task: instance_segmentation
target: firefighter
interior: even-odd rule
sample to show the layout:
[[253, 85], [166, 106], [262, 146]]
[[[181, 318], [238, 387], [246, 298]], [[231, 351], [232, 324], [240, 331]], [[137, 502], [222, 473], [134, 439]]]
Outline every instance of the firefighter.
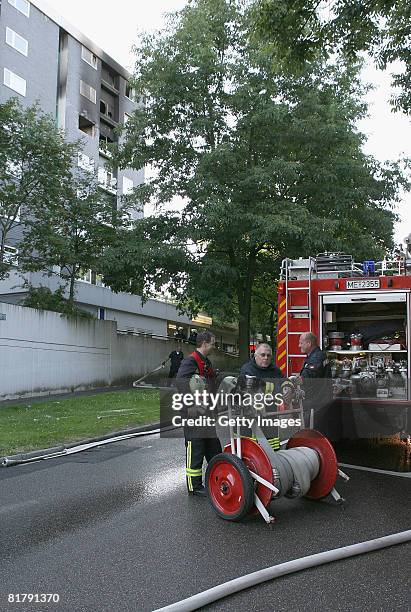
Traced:
[[169, 379], [171, 379], [175, 377], [184, 358], [184, 354], [183, 351], [179, 350], [173, 350], [169, 355], [170, 362]]
[[244, 375], [255, 376], [260, 379], [274, 379], [283, 378], [282, 372], [277, 366], [272, 363], [272, 350], [270, 344], [262, 343], [257, 346], [254, 354], [249, 361], [244, 364], [243, 365], [240, 370], [240, 376]]
[[[192, 427], [184, 426], [184, 432], [186, 451], [186, 480], [188, 493], [192, 495], [207, 496], [206, 491], [202, 483], [202, 467], [204, 458], [209, 462], [213, 456], [222, 452], [221, 445], [217, 437], [215, 427]], [[205, 389], [211, 393], [216, 392], [216, 374], [208, 357], [215, 345], [215, 336], [206, 330], [196, 336], [196, 350], [183, 360], [177, 373], [176, 384], [180, 392], [185, 393], [193, 392], [197, 386], [198, 390]]]
[[[278, 380], [283, 378], [282, 372], [276, 365], [272, 363], [272, 349], [270, 345], [266, 343], [262, 343], [257, 345], [255, 352], [251, 359], [242, 366], [240, 370], [239, 382], [241, 386], [243, 380], [246, 375], [255, 377], [260, 380], [265, 381], [263, 388], [264, 392], [275, 394], [281, 392], [281, 387]], [[271, 432], [271, 437], [266, 436], [273, 450], [280, 450], [280, 440], [277, 432]]]
[[312, 332], [304, 332], [299, 339], [299, 347], [302, 353], [306, 355], [300, 375], [303, 380], [303, 387], [305, 395], [304, 406], [307, 418], [312, 408], [316, 411], [315, 414], [316, 428], [321, 418], [320, 414], [331, 400], [331, 387], [325, 380], [321, 383], [313, 380], [315, 379], [331, 379], [331, 369], [325, 352], [320, 349], [317, 338]]

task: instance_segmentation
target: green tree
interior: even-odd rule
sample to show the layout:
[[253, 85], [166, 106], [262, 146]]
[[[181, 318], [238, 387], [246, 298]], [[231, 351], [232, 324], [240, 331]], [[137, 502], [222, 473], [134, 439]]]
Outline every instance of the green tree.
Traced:
[[57, 275], [68, 289], [67, 310], [74, 313], [75, 282], [80, 273], [90, 269], [98, 270], [105, 249], [113, 242], [116, 231], [128, 217], [121, 211], [117, 211], [115, 198], [101, 189], [93, 173], [76, 169], [63, 181], [61, 191], [55, 199], [46, 206], [37, 205], [32, 208], [30, 217], [25, 219], [23, 239], [19, 249], [19, 264], [23, 272], [34, 271], [41, 271], [50, 276]]
[[[378, 254], [391, 247], [394, 215], [389, 206], [396, 201], [402, 177], [398, 166], [384, 167], [360, 150], [364, 139], [355, 129], [356, 122], [365, 112], [357, 67], [325, 64], [318, 60], [296, 78], [275, 71], [264, 46], [253, 40], [249, 13], [243, 2], [231, 0], [196, 0], [175, 16], [161, 35], [144, 37], [138, 47], [134, 86], [144, 103], [127, 124], [125, 144], [118, 150], [118, 164], [138, 168], [151, 164], [154, 176], [134, 192], [139, 203], [155, 203], [158, 211], [122, 236], [106, 260], [106, 277], [115, 290], [132, 290], [146, 294], [165, 285], [186, 311], [201, 308], [226, 320], [238, 319], [241, 359], [247, 358], [253, 288], [268, 271], [279, 268], [281, 257], [303, 256], [327, 249], [347, 249], [359, 256]], [[164, 212], [164, 206], [175, 196], [183, 197], [185, 205], [181, 213]]]
[[92, 314], [77, 307], [73, 307], [65, 296], [65, 287], [61, 285], [54, 292], [49, 288], [45, 286], [34, 286], [28, 283], [23, 286], [27, 290], [27, 294], [22, 304], [27, 307], [35, 308], [41, 310], [47, 310], [62, 313], [71, 316], [78, 316], [89, 319], [93, 318]]
[[0, 106], [0, 279], [6, 278], [10, 271], [10, 264], [5, 253], [5, 248], [11, 231], [19, 217], [24, 217], [27, 211], [51, 205], [61, 192], [62, 182], [68, 175], [74, 145], [67, 144], [57, 129], [52, 118], [41, 112], [36, 105], [24, 110], [14, 97]]
[[391, 99], [395, 110], [401, 110], [407, 114], [411, 114], [411, 55], [410, 51], [411, 29], [411, 3], [401, 0], [329, 0], [325, 1], [313, 0], [257, 0], [254, 7], [255, 26], [258, 32], [269, 45], [273, 58], [284, 67], [296, 71], [303, 69], [304, 62], [311, 61], [320, 54], [324, 56], [329, 56], [334, 53], [341, 53], [352, 60], [361, 52], [368, 52], [373, 58], [378, 68], [385, 69], [390, 65], [400, 65], [400, 70], [392, 75], [392, 84], [397, 90]]
[[276, 342], [277, 320], [277, 301], [278, 297], [277, 288], [279, 271], [275, 268], [270, 271], [258, 277], [254, 284], [252, 294], [250, 327], [252, 332], [270, 336], [273, 347]]

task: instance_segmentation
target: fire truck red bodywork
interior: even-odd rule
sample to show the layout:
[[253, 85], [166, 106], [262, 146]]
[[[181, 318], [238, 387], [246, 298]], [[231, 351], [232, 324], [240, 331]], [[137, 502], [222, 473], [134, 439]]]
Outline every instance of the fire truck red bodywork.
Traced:
[[[343, 395], [336, 398], [343, 405], [350, 404], [354, 412], [362, 408], [366, 410], [385, 409], [393, 414], [400, 409], [403, 416], [402, 423], [397, 430], [403, 430], [411, 406], [410, 387], [410, 365], [411, 327], [410, 323], [411, 301], [411, 275], [402, 273], [394, 275], [364, 276], [357, 275], [339, 277], [336, 273], [334, 278], [310, 278], [309, 282], [305, 279], [296, 280], [288, 277], [279, 283], [278, 292], [278, 322], [276, 362], [285, 376], [300, 374], [306, 355], [301, 354], [299, 347], [299, 338], [302, 333], [310, 331], [316, 335], [322, 349], [327, 350], [325, 340], [327, 324], [325, 325], [327, 304], [337, 312], [345, 308], [347, 313], [347, 305], [341, 303], [347, 301], [351, 310], [348, 314], [352, 315], [356, 308], [355, 300], [358, 300], [358, 311], [362, 313], [358, 320], [373, 320], [372, 314], [368, 314], [368, 309], [383, 307], [388, 314], [392, 309], [398, 320], [403, 316], [402, 322], [405, 342], [400, 351], [390, 353], [391, 357], [376, 351], [384, 359], [402, 360], [403, 365], [407, 361], [407, 380], [404, 384], [403, 394], [387, 393], [387, 397], [362, 397]], [[345, 350], [339, 354], [334, 351], [328, 351], [328, 358], [335, 363], [351, 359], [355, 353]], [[376, 356], [373, 351], [364, 350], [364, 359], [368, 358], [369, 362]], [[375, 300], [378, 306], [368, 306], [367, 302]], [[345, 322], [340, 324], [346, 331], [350, 323]], [[345, 321], [356, 318], [352, 316], [345, 317]], [[401, 303], [389, 304], [400, 299]], [[389, 318], [387, 314], [380, 319]]]
[[[278, 359], [282, 351], [278, 349], [279, 341], [277, 345], [276, 363], [284, 373], [290, 375], [300, 372], [305, 356], [293, 357], [288, 355], [298, 355], [300, 351], [298, 346], [299, 336], [295, 332], [303, 333], [310, 330], [320, 339], [321, 335], [319, 311], [319, 295], [327, 293], [347, 292], [346, 287], [347, 281], [358, 281], [357, 276], [340, 279], [312, 279], [311, 284], [311, 330], [309, 329], [306, 318], [294, 316], [299, 313], [288, 314], [287, 319], [288, 348], [286, 357], [288, 362], [288, 372], [284, 365], [284, 359]], [[411, 276], [379, 276], [372, 279], [380, 281], [380, 288], [371, 291], [387, 291], [400, 290], [411, 291]], [[288, 303], [290, 307], [303, 307], [307, 305], [307, 291], [293, 291], [296, 287], [307, 288], [306, 280], [290, 280], [288, 284]], [[278, 288], [278, 311], [280, 316], [280, 305], [286, 296], [286, 282], [280, 281]]]

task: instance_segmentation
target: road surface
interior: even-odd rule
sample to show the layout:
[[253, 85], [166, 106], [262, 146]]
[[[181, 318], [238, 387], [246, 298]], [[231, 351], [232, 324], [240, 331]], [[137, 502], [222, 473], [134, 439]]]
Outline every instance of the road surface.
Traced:
[[[186, 496], [184, 477], [184, 444], [182, 439], [162, 439], [152, 436], [119, 442], [69, 457], [0, 469], [0, 554], [1, 560], [0, 611], [63, 610], [73, 612], [113, 611], [117, 612], [154, 610], [241, 575], [296, 558], [409, 529], [411, 479], [346, 469], [351, 478], [349, 484], [339, 481], [338, 490], [348, 500], [343, 507], [302, 500], [279, 499], [270, 508], [278, 522], [270, 530], [260, 518], [231, 524], [218, 518], [206, 499]], [[409, 607], [408, 565], [411, 547], [407, 544], [302, 572], [266, 583], [210, 606], [208, 610], [230, 611], [247, 610], [276, 611], [313, 609], [317, 612], [333, 610], [403, 610]], [[57, 593], [60, 603], [8, 603], [9, 594]]]

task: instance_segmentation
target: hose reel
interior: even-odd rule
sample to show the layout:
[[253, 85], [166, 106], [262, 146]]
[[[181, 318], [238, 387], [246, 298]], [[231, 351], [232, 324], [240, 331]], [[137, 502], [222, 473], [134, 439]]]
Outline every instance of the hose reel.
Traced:
[[[268, 524], [274, 522], [267, 509], [270, 502], [281, 497], [292, 499], [303, 497], [318, 500], [331, 495], [336, 502], [344, 501], [335, 489], [335, 485], [338, 475], [348, 479], [338, 468], [337, 460], [334, 449], [326, 437], [314, 429], [303, 429], [295, 433], [290, 437], [284, 450], [272, 450], [261, 428], [256, 424], [252, 424], [252, 437], [241, 436], [239, 425], [234, 433], [234, 426], [230, 425], [230, 443], [225, 446], [224, 451], [211, 459], [206, 472], [206, 483], [210, 503], [221, 518], [228, 520], [239, 520], [247, 515], [261, 514]], [[298, 384], [292, 382], [295, 386], [295, 394], [300, 406], [299, 410], [282, 410], [273, 414], [285, 415], [299, 413], [304, 416]], [[250, 409], [242, 409], [236, 412], [240, 415]], [[229, 405], [228, 415], [232, 416], [232, 410]]]
[[[239, 457], [233, 452], [230, 444], [224, 448], [224, 452], [214, 457], [207, 468], [206, 479], [210, 501], [219, 516], [227, 520], [239, 520], [248, 514], [253, 515], [260, 513], [267, 523], [273, 522], [266, 509], [271, 500], [283, 497], [294, 499], [302, 497], [317, 500], [325, 497], [333, 491], [338, 475], [337, 459], [333, 448], [327, 438], [315, 430], [303, 429], [289, 439], [286, 450], [275, 451], [274, 458], [269, 458], [263, 448], [255, 441], [249, 438], [241, 438], [241, 462], [253, 479], [249, 480], [237, 469]], [[227, 465], [227, 456], [235, 455], [237, 461], [236, 465]], [[248, 489], [251, 485], [253, 489], [251, 497]]]

